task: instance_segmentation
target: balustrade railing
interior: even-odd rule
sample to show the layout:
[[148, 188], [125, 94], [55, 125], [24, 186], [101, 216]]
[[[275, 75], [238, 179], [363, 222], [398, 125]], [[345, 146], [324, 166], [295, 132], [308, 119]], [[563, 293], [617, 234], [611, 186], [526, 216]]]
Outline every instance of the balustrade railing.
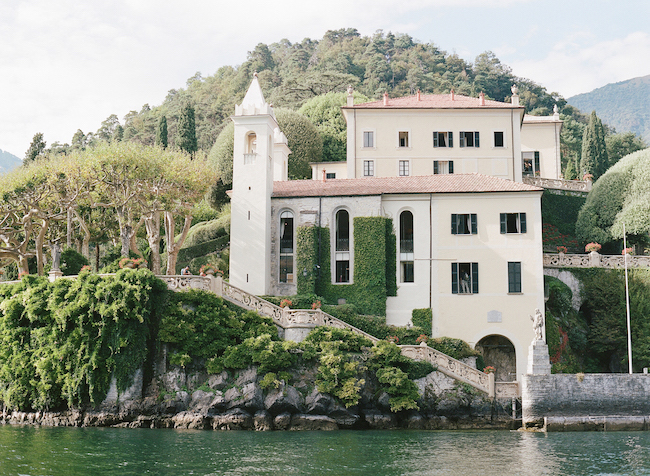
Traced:
[[568, 191], [588, 193], [592, 187], [592, 181], [582, 181], [558, 179], [554, 179], [528, 176], [523, 176], [523, 183], [544, 188]]
[[650, 256], [620, 255], [602, 255], [596, 252], [585, 254], [545, 253], [543, 253], [543, 266], [547, 268], [591, 268], [596, 267], [612, 269], [623, 269], [627, 259], [627, 268], [650, 268]]

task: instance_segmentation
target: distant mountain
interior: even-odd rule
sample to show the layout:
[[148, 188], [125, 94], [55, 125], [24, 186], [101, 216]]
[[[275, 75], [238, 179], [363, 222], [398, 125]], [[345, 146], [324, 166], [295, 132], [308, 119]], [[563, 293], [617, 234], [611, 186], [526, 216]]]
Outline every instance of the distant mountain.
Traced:
[[5, 173], [12, 170], [16, 168], [22, 164], [22, 160], [16, 156], [8, 152], [4, 151], [0, 149], [0, 174]]
[[650, 144], [650, 75], [616, 83], [612, 83], [587, 93], [580, 94], [566, 99], [569, 104], [588, 114], [594, 109], [597, 114], [605, 123], [616, 128], [617, 132], [633, 131], [642, 137], [649, 146]]

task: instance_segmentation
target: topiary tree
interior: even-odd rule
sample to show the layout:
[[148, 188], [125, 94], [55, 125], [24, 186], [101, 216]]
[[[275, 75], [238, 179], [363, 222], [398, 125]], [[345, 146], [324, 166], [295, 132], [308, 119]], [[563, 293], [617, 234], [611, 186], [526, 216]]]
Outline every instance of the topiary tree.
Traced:
[[223, 184], [232, 185], [233, 158], [234, 140], [234, 123], [230, 120], [218, 136], [208, 155], [208, 160], [215, 169]]

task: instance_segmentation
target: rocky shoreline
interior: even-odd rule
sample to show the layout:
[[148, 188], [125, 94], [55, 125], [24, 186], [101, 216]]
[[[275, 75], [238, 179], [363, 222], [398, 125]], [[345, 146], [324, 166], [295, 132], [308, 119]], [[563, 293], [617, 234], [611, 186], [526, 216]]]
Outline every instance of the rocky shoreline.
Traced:
[[208, 375], [202, 372], [187, 373], [179, 367], [166, 372], [148, 386], [143, 397], [142, 375], [139, 371], [131, 388], [119, 395], [113, 386], [106, 399], [98, 408], [76, 409], [57, 412], [2, 412], [0, 424], [85, 427], [152, 428], [213, 430], [291, 431], [304, 430], [371, 429], [416, 429], [431, 430], [486, 429], [516, 429], [519, 423], [512, 419], [511, 400], [499, 401], [490, 399], [436, 371], [416, 381], [420, 392], [419, 411], [390, 412], [389, 394], [377, 390], [370, 377], [364, 387], [359, 405], [347, 408], [330, 395], [319, 392], [313, 385], [313, 376], [303, 370], [292, 386], [282, 383], [277, 388], [263, 389], [260, 385], [256, 368], [250, 368], [234, 376], [224, 372], [217, 375]]

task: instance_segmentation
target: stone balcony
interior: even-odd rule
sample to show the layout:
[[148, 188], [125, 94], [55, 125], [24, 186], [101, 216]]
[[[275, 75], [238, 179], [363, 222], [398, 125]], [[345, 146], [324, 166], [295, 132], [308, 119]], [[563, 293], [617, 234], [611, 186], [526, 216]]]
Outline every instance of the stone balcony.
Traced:
[[650, 256], [620, 255], [602, 255], [597, 252], [583, 254], [543, 253], [543, 264], [544, 268], [591, 268], [595, 267], [613, 269], [624, 269], [626, 259], [628, 268], [650, 268]]
[[583, 181], [545, 178], [529, 176], [523, 176], [523, 183], [548, 189], [561, 190], [561, 191], [572, 192], [587, 193], [592, 190], [592, 181]]

